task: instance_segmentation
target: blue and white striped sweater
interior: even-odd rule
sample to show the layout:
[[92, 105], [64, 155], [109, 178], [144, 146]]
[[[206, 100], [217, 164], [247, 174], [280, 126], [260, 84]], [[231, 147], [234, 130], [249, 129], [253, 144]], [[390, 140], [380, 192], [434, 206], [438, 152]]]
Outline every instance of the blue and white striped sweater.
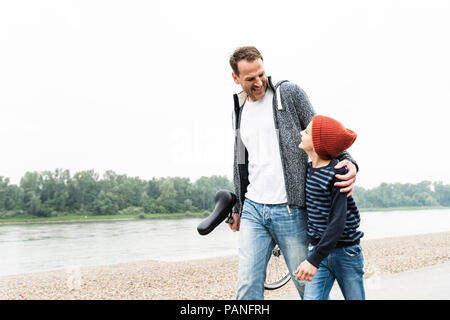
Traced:
[[315, 246], [312, 253], [307, 259], [310, 263], [318, 267], [320, 263], [334, 248], [356, 244], [363, 235], [362, 231], [357, 230], [360, 223], [360, 216], [355, 202], [352, 197], [347, 197], [347, 193], [341, 193], [339, 187], [335, 187], [334, 183], [338, 181], [335, 177], [336, 174], [344, 174], [348, 171], [344, 168], [337, 170], [333, 167], [340, 161], [334, 158], [329, 165], [315, 169], [309, 162], [307, 173], [306, 182], [306, 203], [308, 218], [308, 235], [312, 244]]

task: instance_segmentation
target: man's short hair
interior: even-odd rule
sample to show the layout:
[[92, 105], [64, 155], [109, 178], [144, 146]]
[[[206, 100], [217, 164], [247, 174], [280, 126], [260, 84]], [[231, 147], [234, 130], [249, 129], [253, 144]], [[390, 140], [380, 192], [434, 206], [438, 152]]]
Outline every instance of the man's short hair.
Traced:
[[249, 62], [253, 62], [254, 60], [259, 59], [263, 60], [263, 58], [260, 52], [253, 46], [242, 46], [244, 47], [237, 48], [230, 57], [229, 63], [234, 73], [238, 76], [239, 76], [238, 66], [238, 62], [245, 59]]

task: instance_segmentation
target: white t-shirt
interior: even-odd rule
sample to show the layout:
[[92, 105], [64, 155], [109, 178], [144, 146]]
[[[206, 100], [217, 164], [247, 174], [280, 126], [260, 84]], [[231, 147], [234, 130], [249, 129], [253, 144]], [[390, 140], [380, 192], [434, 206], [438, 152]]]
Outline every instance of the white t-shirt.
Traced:
[[269, 204], [275, 204], [286, 203], [287, 199], [282, 165], [277, 134], [275, 127], [272, 103], [273, 99], [273, 91], [268, 87], [265, 96], [260, 100], [253, 102], [247, 100], [244, 104], [241, 117], [240, 132], [242, 141], [248, 151], [248, 161], [249, 183], [245, 197], [258, 203]]

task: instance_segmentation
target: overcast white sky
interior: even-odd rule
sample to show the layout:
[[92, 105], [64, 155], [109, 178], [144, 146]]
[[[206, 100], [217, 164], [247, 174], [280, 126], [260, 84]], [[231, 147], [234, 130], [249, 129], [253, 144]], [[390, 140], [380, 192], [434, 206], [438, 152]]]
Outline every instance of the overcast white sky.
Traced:
[[417, 182], [426, 180], [450, 182], [449, 158], [450, 84], [450, 1], [228, 1], [96, 1], [26, 1], [0, 1], [0, 176], [10, 177], [12, 183], [18, 183], [26, 171], [69, 169], [73, 173], [90, 168], [101, 174], [110, 169], [118, 173], [149, 179], [153, 177], [174, 176], [189, 177], [193, 181], [202, 176], [227, 175], [231, 180], [234, 134], [231, 126], [232, 94], [241, 89], [232, 81], [228, 58], [234, 49], [243, 45], [255, 45], [263, 54], [267, 73], [278, 79], [287, 79], [300, 85], [307, 93], [317, 113], [334, 117], [359, 134], [350, 151], [360, 166], [357, 185], [371, 188], [382, 182]]

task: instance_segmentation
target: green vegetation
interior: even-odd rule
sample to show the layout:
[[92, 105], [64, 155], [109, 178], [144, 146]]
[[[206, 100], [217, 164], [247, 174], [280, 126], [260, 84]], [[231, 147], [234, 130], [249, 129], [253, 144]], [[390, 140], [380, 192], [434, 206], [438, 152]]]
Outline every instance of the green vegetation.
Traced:
[[78, 172], [71, 176], [68, 170], [57, 169], [53, 172], [48, 171], [40, 172], [27, 172], [20, 181], [19, 185], [9, 184], [9, 178], [0, 177], [0, 220], [5, 221], [21, 221], [30, 219], [53, 220], [64, 220], [103, 219], [110, 216], [114, 218], [151, 218], [191, 216], [204, 216], [210, 213], [214, 206], [214, 196], [219, 189], [233, 190], [231, 182], [225, 177], [218, 176], [202, 177], [193, 183], [187, 178], [173, 177], [163, 178], [146, 181], [136, 177], [129, 177], [125, 175], [119, 175], [112, 171], [107, 171], [102, 178], [92, 170]]
[[[223, 176], [202, 177], [192, 184], [188, 178], [172, 177], [153, 179], [146, 181], [139, 178], [116, 174], [112, 171], [107, 171], [102, 178], [92, 170], [78, 172], [71, 176], [68, 170], [58, 169], [54, 171], [34, 172], [26, 172], [18, 185], [10, 184], [9, 178], [0, 177], [0, 218], [2, 222], [33, 221], [83, 221], [103, 219], [131, 219], [195, 217], [202, 217], [208, 215], [214, 207], [214, 196], [219, 189], [235, 190], [230, 179]], [[416, 184], [384, 183], [377, 187], [367, 190], [359, 186], [355, 186], [354, 197], [360, 210], [369, 210], [425, 208], [450, 207], [450, 186], [441, 182], [424, 181]]]
[[399, 183], [382, 183], [377, 187], [367, 190], [361, 187], [355, 186], [354, 194], [354, 198], [359, 208], [375, 208], [379, 209], [386, 208], [406, 208], [410, 209], [413, 207], [446, 207], [450, 206], [450, 186], [441, 182], [435, 182], [423, 181], [416, 184], [407, 183], [403, 184]]
[[31, 223], [63, 222], [83, 222], [96, 221], [119, 220], [151, 219], [155, 219], [190, 218], [200, 218], [205, 217], [211, 212], [201, 212], [191, 213], [174, 213], [169, 215], [167, 214], [144, 214], [144, 213], [137, 215], [120, 215], [122, 214], [101, 216], [91, 215], [86, 216], [78, 215], [62, 215], [50, 217], [17, 216], [12, 218], [4, 218], [0, 219], [0, 224], [6, 224], [26, 223], [33, 222]]

